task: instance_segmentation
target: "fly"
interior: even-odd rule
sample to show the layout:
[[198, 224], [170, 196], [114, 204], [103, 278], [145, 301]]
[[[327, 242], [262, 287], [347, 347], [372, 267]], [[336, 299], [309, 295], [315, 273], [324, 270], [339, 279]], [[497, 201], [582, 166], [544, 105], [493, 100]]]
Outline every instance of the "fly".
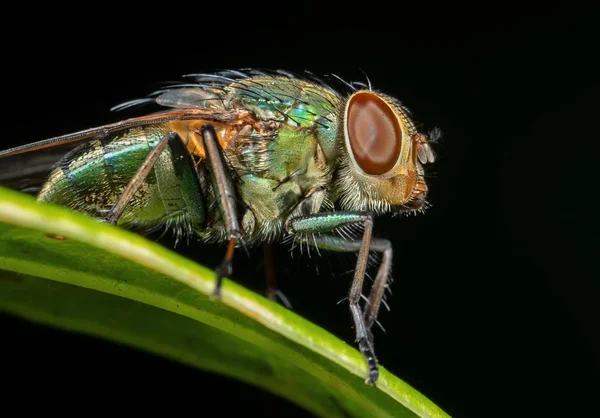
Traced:
[[[389, 240], [372, 237], [373, 220], [376, 215], [420, 212], [426, 207], [427, 188], [423, 167], [435, 160], [430, 144], [435, 138], [418, 131], [408, 110], [396, 99], [365, 84], [343, 82], [343, 94], [314, 76], [298, 77], [282, 71], [268, 72], [249, 70], [187, 75], [185, 83], [171, 85], [146, 97], [120, 105], [117, 110], [148, 104], [161, 106], [158, 112], [46, 140], [0, 152], [0, 158], [10, 157], [0, 170], [0, 178], [23, 189], [47, 167], [37, 194], [37, 200], [64, 206], [117, 226], [142, 232], [163, 228], [172, 229], [179, 237], [197, 235], [203, 242], [226, 244], [225, 256], [215, 270], [217, 275], [213, 296], [219, 298], [222, 278], [232, 274], [232, 261], [237, 246], [289, 241], [322, 250], [359, 253], [348, 300], [356, 332], [356, 341], [368, 367], [367, 384], [375, 385], [379, 375], [372, 330], [389, 284], [392, 262], [392, 246]], [[368, 296], [362, 297], [363, 281], [370, 251], [382, 253], [382, 259]], [[21, 172], [12, 161], [27, 162], [28, 171]], [[31, 151], [48, 149], [45, 157]]]

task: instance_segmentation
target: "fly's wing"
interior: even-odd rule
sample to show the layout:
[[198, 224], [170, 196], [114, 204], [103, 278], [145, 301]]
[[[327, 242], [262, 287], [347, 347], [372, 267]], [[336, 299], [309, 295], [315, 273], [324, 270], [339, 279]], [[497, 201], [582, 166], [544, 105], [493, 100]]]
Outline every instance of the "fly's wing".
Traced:
[[117, 106], [112, 110], [121, 110], [151, 103], [172, 109], [78, 132], [14, 148], [0, 152], [0, 185], [21, 189], [43, 182], [48, 173], [64, 154], [80, 145], [84, 141], [112, 134], [134, 127], [156, 124], [168, 121], [197, 119], [227, 123], [231, 121], [236, 109], [242, 108], [251, 111], [261, 120], [279, 121], [295, 127], [315, 127], [328, 129], [336, 124], [334, 115], [339, 103], [339, 95], [324, 83], [307, 82], [297, 79], [286, 73], [268, 74], [253, 70], [245, 72], [230, 70], [215, 74], [192, 74], [185, 76], [190, 83], [174, 84], [153, 93], [149, 97], [138, 99]]
[[112, 124], [102, 126], [9, 149], [0, 152], [0, 186], [16, 189], [35, 194], [49, 173], [58, 161], [68, 152], [92, 139], [106, 136], [135, 127], [153, 125], [176, 120], [203, 120], [219, 122], [228, 122], [232, 116], [223, 110], [195, 108], [197, 109], [178, 109], [160, 112], [146, 116], [129, 119]]
[[60, 159], [69, 152], [86, 141], [58, 145], [52, 148], [46, 149], [36, 152], [30, 152], [6, 156], [0, 160], [0, 186], [17, 190], [36, 195], [39, 191], [44, 181]]
[[213, 79], [214, 83], [204, 84], [175, 84], [153, 93], [149, 97], [130, 101], [116, 106], [112, 110], [118, 111], [147, 104], [154, 104], [171, 110], [157, 112], [150, 115], [129, 119], [123, 121], [33, 143], [5, 150], [0, 152], [0, 186], [7, 187], [36, 194], [48, 175], [65, 154], [90, 140], [99, 138], [135, 127], [151, 125], [174, 120], [191, 120], [196, 119], [226, 123], [231, 121], [232, 117], [231, 109], [226, 103], [230, 94], [228, 86]]
[[0, 151], [0, 159], [11, 156], [81, 141], [102, 135], [107, 135], [131, 128], [135, 127], [151, 125], [176, 120], [191, 120], [195, 119], [222, 122], [229, 122], [230, 115], [225, 112], [218, 112], [205, 109], [183, 109], [161, 112], [146, 116], [129, 119], [111, 124], [53, 138], [18, 147], [12, 148], [4, 151]]

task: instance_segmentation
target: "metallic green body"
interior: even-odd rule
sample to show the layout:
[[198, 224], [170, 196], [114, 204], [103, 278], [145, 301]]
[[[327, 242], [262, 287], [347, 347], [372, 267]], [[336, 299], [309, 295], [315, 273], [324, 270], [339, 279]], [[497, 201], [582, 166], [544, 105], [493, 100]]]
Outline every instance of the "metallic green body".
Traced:
[[[355, 327], [357, 344], [368, 366], [367, 384], [375, 385], [379, 375], [372, 330], [389, 284], [393, 253], [390, 241], [373, 237], [373, 216], [385, 213], [413, 213], [425, 208], [427, 191], [422, 165], [436, 160], [425, 135], [419, 133], [408, 111], [396, 100], [365, 85], [359, 91], [351, 83], [345, 83], [352, 91], [344, 96], [317, 80], [310, 82], [279, 73], [271, 76], [258, 72], [227, 71], [215, 75], [196, 74], [193, 83], [171, 86], [146, 98], [121, 105], [126, 107], [144, 103], [154, 103], [170, 109], [159, 112], [1, 152], [0, 157], [81, 141], [81, 145], [62, 157], [44, 184], [38, 196], [39, 200], [64, 206], [129, 229], [148, 230], [163, 228], [174, 230], [177, 236], [186, 237], [195, 234], [207, 242], [229, 242], [223, 262], [215, 269], [217, 277], [214, 295], [219, 296], [222, 277], [230, 276], [234, 247], [241, 240], [247, 245], [280, 240], [285, 236], [300, 244], [340, 252], [359, 252], [348, 300]], [[361, 306], [363, 282], [371, 250], [382, 253], [381, 261], [365, 304]], [[354, 152], [355, 145], [367, 152]]]
[[[319, 142], [314, 132], [290, 127], [284, 125], [279, 129], [277, 137], [268, 143], [266, 151], [255, 154], [250, 163], [234, 164], [241, 181], [238, 191], [247, 209], [243, 216], [242, 227], [248, 234], [247, 238], [259, 238], [263, 240], [276, 240], [280, 235], [284, 222], [298, 204], [313, 192], [328, 185], [332, 178], [330, 170], [326, 162], [318, 152]], [[238, 162], [235, 151], [230, 157], [230, 161]], [[256, 163], [260, 158], [264, 158], [264, 163]]]
[[[203, 89], [171, 89], [157, 99], [157, 103], [177, 107], [211, 109], [216, 113], [230, 112], [234, 109], [246, 109], [269, 128], [261, 131], [254, 127], [244, 140], [226, 144], [224, 152], [228, 162], [233, 169], [240, 207], [243, 239], [249, 244], [255, 241], [274, 241], [281, 237], [285, 220], [303, 200], [331, 184], [337, 159], [339, 126], [337, 114], [341, 99], [326, 88], [303, 81], [279, 77], [249, 78], [230, 85]], [[67, 154], [52, 172], [39, 195], [39, 200], [65, 206], [102, 219], [110, 210], [149, 152], [170, 130], [169, 123], [130, 129], [86, 143]], [[172, 148], [167, 147], [142, 187], [128, 205], [118, 224], [126, 228], [148, 230], [165, 226], [176, 230], [178, 234], [194, 232], [207, 241], [225, 242], [227, 232], [215, 205], [205, 204], [215, 199], [215, 187], [206, 178], [203, 168], [205, 161], [194, 160], [188, 153], [175, 159]], [[319, 192], [319, 199], [313, 199], [311, 212], [318, 212], [326, 199], [326, 193]], [[222, 101], [209, 100], [216, 94]]]
[[[228, 156], [242, 182], [238, 189], [241, 197], [248, 209], [243, 215], [242, 224], [247, 240], [273, 241], [280, 238], [286, 219], [297, 209], [299, 204], [318, 191], [331, 187], [340, 145], [340, 124], [337, 116], [341, 105], [340, 97], [328, 89], [308, 82], [281, 77], [257, 77], [244, 80], [232, 85], [224, 101], [225, 106], [240, 107], [254, 113], [259, 120], [276, 124], [276, 129], [273, 136], [261, 135], [255, 130], [250, 134], [249, 140], [231, 151], [226, 149]], [[315, 199], [310, 212], [317, 213], [326, 201], [326, 193], [321, 193], [319, 199]], [[248, 93], [258, 90], [256, 94]]]

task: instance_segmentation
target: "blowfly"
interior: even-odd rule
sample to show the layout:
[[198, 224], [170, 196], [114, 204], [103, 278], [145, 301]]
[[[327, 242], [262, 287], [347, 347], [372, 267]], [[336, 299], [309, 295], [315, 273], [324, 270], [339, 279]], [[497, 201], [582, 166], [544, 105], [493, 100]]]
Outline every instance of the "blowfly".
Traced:
[[[379, 375], [372, 330], [389, 284], [392, 261], [392, 246], [389, 240], [372, 237], [374, 215], [410, 213], [424, 210], [428, 191], [423, 167], [436, 159], [430, 145], [438, 131], [428, 135], [418, 131], [409, 111], [396, 99], [372, 88], [370, 84], [345, 82], [335, 75], [331, 77], [342, 89], [309, 74], [298, 76], [282, 71], [230, 71], [185, 76], [185, 82], [170, 84], [145, 98], [119, 105], [116, 110], [148, 104], [159, 105], [158, 112], [2, 151], [0, 175], [4, 183], [26, 190], [39, 173], [45, 173], [36, 193], [39, 201], [57, 204], [117, 226], [142, 232], [163, 228], [174, 230], [178, 236], [196, 236], [204, 242], [226, 244], [225, 256], [215, 270], [217, 275], [213, 296], [219, 298], [222, 278], [232, 274], [232, 260], [236, 247], [286, 241], [330, 251], [359, 253], [348, 300], [356, 332], [356, 341], [369, 369], [366, 384], [375, 385]], [[370, 251], [382, 253], [380, 265], [368, 295], [363, 297], [363, 281]], [[31, 153], [46, 148], [45, 153]]]

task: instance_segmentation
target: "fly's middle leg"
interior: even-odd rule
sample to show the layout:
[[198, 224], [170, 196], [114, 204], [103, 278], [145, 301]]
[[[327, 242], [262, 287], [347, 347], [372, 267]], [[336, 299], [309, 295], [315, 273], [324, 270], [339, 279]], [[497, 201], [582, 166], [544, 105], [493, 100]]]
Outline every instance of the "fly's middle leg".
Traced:
[[232, 261], [235, 248], [241, 237], [240, 227], [238, 219], [235, 191], [232, 178], [226, 167], [225, 157], [213, 125], [207, 124], [202, 126], [200, 132], [206, 156], [206, 164], [216, 197], [218, 206], [227, 231], [228, 244], [225, 256], [221, 263], [215, 270], [217, 277], [215, 288], [212, 294], [212, 298], [219, 298], [223, 278], [231, 275], [232, 271]]
[[[385, 239], [372, 239], [372, 232], [373, 222], [370, 214], [358, 212], [335, 212], [333, 213], [321, 213], [288, 219], [286, 223], [287, 231], [298, 238], [321, 249], [342, 252], [358, 252], [358, 258], [353, 281], [349, 294], [350, 309], [356, 329], [356, 340], [360, 350], [367, 363], [368, 373], [367, 384], [374, 386], [379, 376], [378, 363], [375, 355], [371, 327], [375, 323], [379, 307], [382, 302], [391, 266], [391, 243]], [[364, 312], [360, 306], [363, 284], [370, 249], [384, 254]], [[350, 224], [362, 224], [364, 228], [362, 240], [351, 240], [332, 234], [337, 229]]]
[[280, 301], [282, 305], [289, 309], [292, 309], [292, 305], [288, 299], [278, 288], [276, 279], [274, 262], [271, 243], [265, 243], [263, 246], [265, 276], [266, 288], [266, 295], [268, 299], [275, 302]]

